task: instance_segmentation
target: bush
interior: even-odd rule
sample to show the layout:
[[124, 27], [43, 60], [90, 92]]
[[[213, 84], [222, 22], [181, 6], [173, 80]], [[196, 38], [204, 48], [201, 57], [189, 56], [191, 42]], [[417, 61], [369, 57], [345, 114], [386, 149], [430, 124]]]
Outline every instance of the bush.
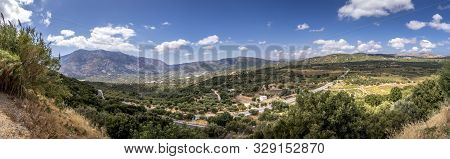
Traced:
[[281, 101], [274, 101], [271, 103], [272, 105], [273, 110], [278, 111], [283, 111], [288, 109], [289, 107], [290, 106], [286, 103]]
[[222, 127], [212, 123], [213, 124], [209, 124], [204, 130], [204, 131], [208, 136], [210, 138], [224, 138], [227, 132], [225, 129], [225, 128]]
[[425, 119], [433, 112], [439, 109], [439, 102], [443, 102], [445, 98], [445, 94], [443, 89], [441, 85], [436, 82], [436, 81], [429, 80], [420, 84], [416, 87], [414, 89], [411, 96], [409, 98], [409, 102], [410, 100], [414, 104], [414, 108], [410, 108], [416, 112], [413, 114], [409, 114], [414, 117], [414, 120], [421, 120]]
[[18, 55], [12, 54], [6, 51], [2, 50], [0, 50], [0, 90], [9, 94], [17, 95], [21, 96], [24, 92], [23, 85], [20, 78], [22, 74], [23, 70], [23, 69], [21, 65], [20, 58]]
[[364, 101], [368, 104], [372, 106], [377, 106], [379, 105], [383, 102], [384, 98], [384, 97], [380, 95], [376, 95], [372, 94], [373, 95], [366, 95], [368, 96], [364, 97]]
[[260, 112], [256, 109], [252, 109], [248, 111], [250, 112], [249, 113], [254, 116], [258, 115], [259, 113]]
[[106, 127], [108, 135], [112, 138], [121, 139], [127, 139], [131, 137], [131, 132], [134, 128], [135, 130], [135, 125], [131, 124], [132, 120], [129, 115], [120, 113], [121, 114], [119, 114], [115, 116], [111, 116], [107, 123]]
[[233, 116], [227, 112], [222, 113], [215, 115], [217, 116], [212, 117], [211, 116], [208, 120], [209, 123], [213, 123], [223, 127], [225, 127], [227, 123], [233, 120]]
[[402, 92], [400, 88], [396, 87], [395, 87], [393, 88], [392, 88], [389, 95], [389, 99], [394, 102], [395, 102], [401, 99], [402, 97]]
[[235, 121], [230, 121], [232, 122], [227, 123], [226, 128], [227, 130], [237, 132], [244, 132], [246, 130], [247, 126], [247, 125], [241, 122], [234, 120]]
[[261, 114], [258, 119], [258, 120], [263, 121], [274, 121], [278, 119], [279, 118], [278, 115], [277, 115], [273, 113], [269, 110], [267, 110], [262, 113]]

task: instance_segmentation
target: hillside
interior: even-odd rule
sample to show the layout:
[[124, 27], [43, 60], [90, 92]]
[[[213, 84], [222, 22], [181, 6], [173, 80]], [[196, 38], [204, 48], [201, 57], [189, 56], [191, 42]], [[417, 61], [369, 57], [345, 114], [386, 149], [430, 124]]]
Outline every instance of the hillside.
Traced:
[[101, 50], [87, 51], [89, 50], [78, 50], [70, 54], [61, 57], [61, 67], [60, 72], [67, 76], [82, 79], [88, 78], [87, 79], [95, 81], [96, 78], [105, 78], [115, 79], [128, 76], [135, 76], [140, 73], [152, 76], [158, 76], [171, 74], [186, 75], [209, 73], [231, 69], [244, 69], [252, 67], [259, 67], [273, 63], [275, 62], [256, 58], [244, 57], [230, 58], [213, 61], [204, 61], [180, 64], [169, 65], [159, 60], [147, 58], [140, 58], [119, 52], [113, 52]]
[[391, 60], [395, 60], [397, 59], [395, 55], [389, 54], [372, 54], [358, 53], [356, 54], [331, 54], [331, 55], [315, 57], [307, 59], [302, 62], [304, 62], [308, 64], [317, 64], [336, 63], [352, 62], [365, 61], [378, 61]]

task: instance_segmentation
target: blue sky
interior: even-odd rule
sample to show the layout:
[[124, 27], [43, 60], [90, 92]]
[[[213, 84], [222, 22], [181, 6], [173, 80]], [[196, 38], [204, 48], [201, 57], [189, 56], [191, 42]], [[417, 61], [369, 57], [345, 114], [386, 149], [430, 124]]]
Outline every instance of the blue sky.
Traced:
[[[430, 53], [441, 55], [448, 55], [450, 51], [450, 0], [444, 0], [129, 0], [24, 0], [6, 0], [0, 3], [1, 12], [5, 12], [5, 5], [14, 3], [25, 11], [4, 13], [8, 19], [20, 19], [28, 24], [36, 27], [45, 35], [47, 40], [53, 42], [52, 46], [55, 53], [66, 54], [80, 48], [93, 50], [100, 49], [119, 51], [134, 55], [139, 44], [152, 42], [153, 45], [166, 49], [176, 49], [182, 45], [190, 45], [195, 48], [228, 44], [245, 45], [251, 44], [260, 45], [275, 44], [282, 45], [311, 46], [311, 54], [318, 55], [334, 53], [352, 53], [357, 52], [380, 53], [398, 53], [407, 54]], [[198, 43], [205, 38], [204, 45]], [[63, 35], [61, 30], [66, 30]]]

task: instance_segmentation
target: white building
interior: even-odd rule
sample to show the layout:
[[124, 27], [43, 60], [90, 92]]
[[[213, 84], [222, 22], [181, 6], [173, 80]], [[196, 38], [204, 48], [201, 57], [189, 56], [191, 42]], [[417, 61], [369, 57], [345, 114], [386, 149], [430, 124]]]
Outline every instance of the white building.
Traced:
[[268, 99], [268, 97], [266, 96], [260, 96], [259, 99], [260, 102], [262, 102]]

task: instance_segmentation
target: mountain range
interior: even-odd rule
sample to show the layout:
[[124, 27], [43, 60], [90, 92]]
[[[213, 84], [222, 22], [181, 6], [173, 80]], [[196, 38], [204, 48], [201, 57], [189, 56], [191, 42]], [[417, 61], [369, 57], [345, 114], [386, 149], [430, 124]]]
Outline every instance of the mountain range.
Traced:
[[229, 58], [213, 61], [204, 61], [180, 64], [170, 65], [160, 60], [140, 57], [133, 56], [118, 52], [114, 52], [102, 50], [95, 50], [91, 51], [87, 50], [78, 50], [61, 57], [61, 65], [60, 72], [67, 76], [80, 79], [98, 76], [117, 76], [143, 73], [149, 75], [164, 75], [174, 73], [178, 73], [182, 75], [190, 75], [213, 72], [231, 69], [244, 69], [254, 67], [261, 67], [268, 64], [278, 63], [273, 61], [250, 57], [243, 57]]
[[286, 64], [294, 62], [306, 62], [311, 64], [324, 63], [335, 63], [361, 61], [388, 60], [398, 60], [404, 58], [424, 59], [431, 58], [441, 58], [443, 57], [425, 56], [421, 56], [386, 54], [367, 54], [363, 53], [349, 54], [334, 54], [306, 59], [302, 59], [297, 61], [273, 61], [250, 57], [241, 57], [229, 58], [212, 61], [203, 61], [179, 64], [170, 65], [160, 60], [133, 56], [119, 52], [114, 52], [102, 50], [78, 50], [61, 57], [61, 65], [60, 72], [66, 76], [94, 81], [97, 79], [115, 80], [122, 77], [144, 74], [154, 77], [177, 74], [183, 76], [198, 75], [220, 71], [245, 69], [262, 67], [274, 64]]

